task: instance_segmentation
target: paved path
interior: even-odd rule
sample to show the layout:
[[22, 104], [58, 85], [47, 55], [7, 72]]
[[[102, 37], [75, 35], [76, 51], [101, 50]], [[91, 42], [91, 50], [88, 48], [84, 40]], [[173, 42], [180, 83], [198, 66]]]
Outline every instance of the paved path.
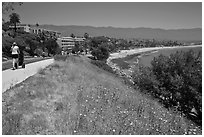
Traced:
[[7, 70], [2, 71], [2, 92], [4, 92], [8, 89], [19, 83], [23, 81], [29, 77], [35, 74], [41, 69], [42, 69], [51, 64], [54, 62], [54, 59], [47, 59], [49, 60], [45, 60], [33, 63], [27, 64], [26, 63], [26, 68], [24, 69], [20, 68], [16, 70], [9, 69]]

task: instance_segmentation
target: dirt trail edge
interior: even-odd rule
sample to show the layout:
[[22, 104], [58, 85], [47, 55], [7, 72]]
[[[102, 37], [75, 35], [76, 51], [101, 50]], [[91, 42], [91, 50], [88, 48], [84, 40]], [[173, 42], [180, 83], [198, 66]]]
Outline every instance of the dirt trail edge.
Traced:
[[9, 89], [10, 88], [23, 81], [29, 77], [35, 74], [41, 69], [42, 69], [51, 64], [54, 62], [54, 59], [48, 59], [46, 60], [45, 60], [33, 63], [27, 64], [25, 69], [24, 69], [20, 67], [19, 69], [15, 70], [10, 69], [3, 71], [2, 72], [2, 93]]

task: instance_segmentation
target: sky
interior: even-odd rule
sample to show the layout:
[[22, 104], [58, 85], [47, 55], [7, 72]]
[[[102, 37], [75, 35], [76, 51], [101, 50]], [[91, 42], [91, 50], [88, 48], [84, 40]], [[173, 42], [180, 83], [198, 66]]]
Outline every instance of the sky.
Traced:
[[65, 25], [77, 25], [86, 26], [105, 27], [110, 26], [115, 27], [130, 28], [145, 27], [152, 28], [173, 29], [202, 28], [202, 2], [187, 2], [183, 3], [183, 2], [178, 3], [178, 2], [171, 3], [165, 2], [161, 3], [155, 2], [154, 3], [148, 2], [143, 3], [139, 2], [120, 2], [114, 3], [106, 2], [102, 3], [96, 2], [79, 2], [75, 3], [67, 2], [24, 2], [22, 6], [16, 6], [14, 11], [20, 15], [21, 23], [26, 24], [42, 24]]

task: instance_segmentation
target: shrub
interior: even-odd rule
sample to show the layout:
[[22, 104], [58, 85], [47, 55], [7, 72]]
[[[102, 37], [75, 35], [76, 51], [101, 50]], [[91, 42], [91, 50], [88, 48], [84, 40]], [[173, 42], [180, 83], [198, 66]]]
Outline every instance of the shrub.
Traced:
[[[153, 67], [141, 67], [136, 71], [134, 72], [133, 77], [135, 85], [139, 86], [140, 89], [149, 93], [160, 100], [167, 108], [176, 107], [188, 117], [201, 126], [202, 120], [202, 69], [201, 52], [197, 54], [191, 50], [187, 52], [176, 52], [175, 54], [171, 54], [169, 57], [162, 55], [158, 57], [153, 59], [151, 63]], [[194, 116], [191, 114], [194, 113]]]
[[36, 48], [34, 52], [35, 54], [35, 55], [39, 56], [43, 56], [43, 50], [39, 48], [37, 48], [37, 50]]
[[14, 39], [10, 37], [2, 37], [2, 52], [7, 56], [11, 57], [11, 46], [14, 41]]
[[95, 59], [100, 60], [106, 60], [109, 56], [109, 52], [107, 48], [103, 46], [100, 45], [100, 46], [94, 49], [91, 53], [95, 58]]
[[55, 55], [54, 58], [54, 60], [61, 61], [65, 61], [67, 58], [67, 56], [63, 55]]

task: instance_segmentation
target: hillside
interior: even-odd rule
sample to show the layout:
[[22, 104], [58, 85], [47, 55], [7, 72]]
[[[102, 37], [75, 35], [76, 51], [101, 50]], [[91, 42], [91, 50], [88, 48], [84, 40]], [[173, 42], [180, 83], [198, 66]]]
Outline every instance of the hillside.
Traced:
[[114, 75], [99, 68], [90, 63], [89, 59], [83, 56], [79, 57], [75, 56], [71, 56], [65, 61], [58, 60], [55, 63], [43, 70], [39, 70], [39, 73], [29, 78], [20, 84], [2, 94], [2, 134], [49, 134], [53, 135], [70, 134], [92, 134], [102, 134], [106, 135], [113, 134], [119, 135], [142, 134], [150, 135], [163, 134], [202, 134], [201, 130], [188, 120], [181, 116], [177, 113], [166, 109], [155, 100], [154, 100], [125, 84], [122, 79], [118, 78]]
[[85, 32], [89, 34], [91, 36], [106, 36], [116, 38], [123, 38], [128, 39], [135, 38], [150, 39], [167, 40], [187, 41], [201, 41], [202, 39], [202, 30], [201, 28], [183, 29], [175, 29], [167, 30], [163, 29], [143, 28], [122, 28], [106, 27], [102, 27], [82, 26], [73, 26], [75, 25], [67, 26], [45, 25], [41, 25], [40, 27], [58, 31], [62, 33], [63, 36], [70, 36], [71, 33], [73, 33], [77, 36], [83, 36]]

